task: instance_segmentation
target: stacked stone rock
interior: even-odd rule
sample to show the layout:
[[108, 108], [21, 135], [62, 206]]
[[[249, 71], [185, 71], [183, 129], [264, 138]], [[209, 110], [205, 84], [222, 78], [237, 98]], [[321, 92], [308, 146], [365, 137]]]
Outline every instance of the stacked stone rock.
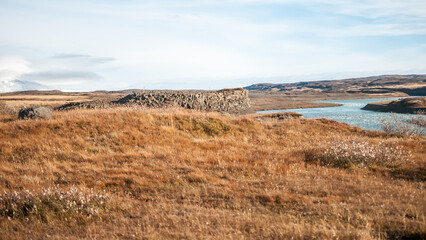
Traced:
[[177, 107], [182, 107], [182, 108], [235, 114], [244, 114], [252, 112], [248, 96], [248, 91], [241, 88], [235, 89], [227, 89], [216, 91], [140, 91], [128, 95], [115, 101], [109, 102], [97, 101], [66, 104], [55, 109], [60, 110], [66, 110], [78, 108], [107, 108], [115, 106], [128, 105], [126, 106], [137, 105], [152, 108]]
[[63, 105], [55, 108], [55, 110], [62, 110], [81, 109], [99, 109], [112, 107], [112, 104], [109, 102], [98, 100], [94, 100], [96, 101], [82, 102], [74, 102]]
[[170, 107], [180, 107], [190, 109], [221, 112], [236, 114], [242, 114], [251, 112], [250, 104], [248, 96], [248, 90], [240, 89], [226, 89], [218, 91], [143, 91], [128, 95], [116, 101], [117, 104], [135, 104], [143, 106], [155, 108]]

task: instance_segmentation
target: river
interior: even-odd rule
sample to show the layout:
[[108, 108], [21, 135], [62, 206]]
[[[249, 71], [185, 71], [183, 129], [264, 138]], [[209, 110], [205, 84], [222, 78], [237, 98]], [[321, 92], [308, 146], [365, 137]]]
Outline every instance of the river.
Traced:
[[400, 114], [377, 112], [364, 110], [360, 109], [369, 103], [384, 101], [396, 100], [400, 98], [376, 98], [374, 99], [361, 99], [339, 100], [316, 101], [318, 102], [343, 104], [342, 106], [317, 108], [293, 109], [285, 109], [262, 111], [258, 111], [258, 113], [273, 113], [283, 111], [290, 111], [299, 113], [304, 115], [304, 117], [310, 119], [325, 118], [346, 123], [352, 126], [357, 126], [366, 130], [381, 130], [381, 124], [384, 119], [392, 117], [391, 114], [401, 120], [407, 120], [413, 118], [413, 114]]

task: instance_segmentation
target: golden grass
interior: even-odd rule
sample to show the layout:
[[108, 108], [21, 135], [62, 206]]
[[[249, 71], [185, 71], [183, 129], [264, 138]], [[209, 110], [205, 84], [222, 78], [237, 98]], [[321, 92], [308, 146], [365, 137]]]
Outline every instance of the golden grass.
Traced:
[[281, 95], [260, 95], [251, 94], [250, 96], [251, 106], [254, 111], [272, 110], [281, 109], [290, 109], [309, 108], [330, 107], [341, 106], [341, 104], [327, 103], [316, 102], [293, 97], [289, 97], [283, 94]]
[[72, 100], [62, 101], [55, 99], [54, 100], [44, 101], [30, 100], [32, 101], [24, 100], [18, 100], [8, 101], [7, 104], [9, 107], [19, 109], [27, 107], [36, 106], [59, 106], [70, 103], [75, 102], [80, 102], [80, 100]]
[[[76, 102], [85, 102], [95, 100], [111, 101], [116, 99], [123, 95], [119, 93], [98, 93], [94, 92], [82, 93], [71, 93], [63, 92], [56, 94], [41, 93], [31, 94], [27, 92], [21, 93], [12, 93], [0, 94], [0, 105], [4, 105], [8, 106], [10, 108], [15, 109], [15, 112], [24, 107], [39, 106], [44, 106], [55, 107], [69, 103]], [[0, 115], [2, 112], [1, 106], [0, 106]]]
[[0, 96], [0, 100], [39, 100], [43, 101], [62, 100], [68, 100], [66, 101], [73, 100], [84, 100], [84, 97], [76, 95], [20, 95], [16, 94], [18, 95], [8, 95]]
[[0, 103], [4, 104], [12, 108], [18, 108], [34, 106], [38, 105], [39, 106], [57, 106], [66, 104], [71, 102], [75, 102], [88, 101], [91, 99], [89, 96], [73, 95], [22, 95], [16, 94], [18, 95], [8, 95], [0, 96]]
[[[55, 186], [65, 190], [74, 186], [96, 192], [106, 192], [109, 197], [108, 208], [95, 218], [64, 218], [46, 203], [49, 219], [45, 221], [33, 214], [12, 218], [0, 214], [0, 235], [7, 239], [33, 238], [90, 239], [157, 239], [161, 238], [206, 239], [230, 238], [279, 239], [351, 239], [424, 238], [426, 226], [425, 217], [425, 165], [426, 137], [394, 137], [378, 132], [369, 132], [332, 121], [320, 120], [293, 119], [282, 121], [255, 121], [253, 116], [228, 117], [213, 113], [174, 109], [155, 110], [139, 108], [118, 108], [98, 110], [79, 110], [55, 113], [51, 120], [18, 121], [6, 116], [1, 117], [0, 128], [0, 192], [14, 193], [27, 190], [35, 192]], [[393, 168], [374, 166], [342, 169], [306, 163], [306, 150], [320, 149], [337, 139], [353, 139], [374, 145], [384, 142], [411, 152], [411, 163]]]

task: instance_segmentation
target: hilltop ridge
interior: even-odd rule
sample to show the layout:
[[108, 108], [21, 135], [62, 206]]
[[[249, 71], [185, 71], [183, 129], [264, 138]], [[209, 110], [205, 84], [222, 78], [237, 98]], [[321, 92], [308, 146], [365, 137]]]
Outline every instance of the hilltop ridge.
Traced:
[[339, 92], [373, 94], [393, 93], [396, 92], [404, 93], [410, 95], [426, 95], [426, 75], [384, 75], [380, 76], [376, 76], [357, 78], [353, 78], [338, 80], [329, 80], [289, 83], [276, 84], [268, 83], [264, 83], [254, 84], [244, 88], [250, 90], [281, 92], [306, 92], [310, 90], [313, 91], [327, 93], [334, 93]]
[[252, 106], [254, 110], [287, 109], [314, 107], [326, 107], [331, 105], [323, 103], [313, 102], [320, 100], [354, 99], [371, 98], [399, 97], [418, 96], [426, 96], [426, 75], [383, 75], [369, 77], [344, 79], [340, 80], [332, 80], [286, 83], [277, 84], [267, 83], [263, 83], [255, 84], [245, 87], [249, 92]]

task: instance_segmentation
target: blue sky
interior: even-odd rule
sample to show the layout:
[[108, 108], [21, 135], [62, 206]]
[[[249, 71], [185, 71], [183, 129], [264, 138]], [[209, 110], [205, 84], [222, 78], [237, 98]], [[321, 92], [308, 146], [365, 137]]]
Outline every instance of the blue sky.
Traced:
[[17, 79], [37, 82], [56, 89], [70, 90], [124, 89], [133, 88], [156, 89], [218, 89], [228, 87], [239, 87], [260, 82], [284, 82], [342, 78], [386, 74], [426, 73], [426, 1], [420, 0], [221, 0], [158, 0], [154, 1], [134, 0], [115, 1], [111, 0], [74, 1], [56, 0], [0, 0], [0, 81], [9, 81]]

